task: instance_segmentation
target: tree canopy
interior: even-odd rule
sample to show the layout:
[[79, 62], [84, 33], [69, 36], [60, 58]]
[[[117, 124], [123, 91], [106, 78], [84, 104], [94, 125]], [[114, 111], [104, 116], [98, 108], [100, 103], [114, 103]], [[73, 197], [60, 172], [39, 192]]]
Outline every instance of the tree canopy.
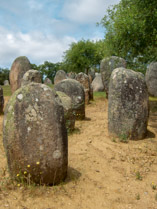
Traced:
[[108, 55], [113, 55], [120, 56], [124, 58], [131, 64], [135, 66], [138, 63], [143, 63], [145, 64], [152, 61], [156, 60], [157, 54], [157, 4], [156, 0], [121, 0], [120, 3], [114, 6], [109, 9], [107, 15], [105, 15], [101, 21], [101, 25], [106, 28], [105, 41]]
[[65, 70], [69, 72], [71, 71], [76, 72], [88, 72], [88, 70], [92, 67], [96, 67], [100, 64], [100, 60], [103, 58], [104, 54], [103, 46], [104, 42], [102, 41], [96, 42], [96, 43], [89, 40], [81, 40], [76, 43], [72, 43], [67, 51], [66, 50], [64, 54], [63, 65]]

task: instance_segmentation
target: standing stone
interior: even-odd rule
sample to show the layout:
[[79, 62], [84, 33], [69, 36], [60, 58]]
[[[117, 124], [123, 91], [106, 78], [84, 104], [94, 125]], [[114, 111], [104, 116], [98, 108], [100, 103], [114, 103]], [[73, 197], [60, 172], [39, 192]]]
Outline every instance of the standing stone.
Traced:
[[85, 94], [85, 103], [88, 104], [89, 104], [90, 94], [90, 83], [89, 78], [86, 74], [81, 72], [82, 73], [77, 74], [76, 79], [77, 81], [81, 83], [84, 88]]
[[4, 102], [3, 89], [0, 85], [0, 114], [3, 114]]
[[69, 72], [68, 74], [68, 78], [73, 79], [75, 79], [77, 74], [74, 72]]
[[68, 157], [68, 153], [67, 132], [65, 127], [63, 106], [59, 105], [59, 97], [51, 89], [51, 88], [43, 84], [35, 83], [30, 83], [30, 84], [23, 86], [14, 93], [8, 103], [5, 112], [3, 127], [3, 141], [7, 157], [9, 171], [12, 177], [18, 179], [26, 179], [25, 176], [33, 183], [51, 185], [60, 183], [61, 181], [65, 179], [67, 173]]
[[106, 58], [102, 60], [100, 66], [100, 70], [104, 87], [106, 93], [106, 97], [108, 98], [109, 84], [110, 78], [112, 71], [116, 68], [122, 67], [126, 68], [126, 61], [122, 58], [114, 56], [113, 56]]
[[157, 62], [152, 62], [147, 69], [145, 77], [146, 83], [148, 89], [148, 93], [152, 96], [157, 97]]
[[44, 81], [44, 84], [47, 85], [52, 85], [52, 81], [48, 78], [47, 77]]
[[4, 81], [4, 86], [8, 86], [9, 85], [9, 81], [7, 80]]
[[89, 77], [90, 75], [92, 80], [93, 81], [95, 77], [95, 70], [92, 68], [91, 68], [88, 73]]
[[73, 79], [65, 79], [63, 80], [54, 86], [54, 90], [56, 91], [60, 91], [65, 93], [66, 94], [71, 98], [72, 102], [72, 106], [74, 110], [76, 118], [81, 120], [85, 118], [85, 95], [83, 86], [77, 81]]
[[68, 78], [66, 73], [62, 70], [61, 70], [57, 71], [57, 72], [54, 78], [54, 84], [56, 84], [63, 80]]
[[96, 92], [103, 92], [104, 90], [104, 86], [102, 80], [101, 74], [99, 73], [94, 79], [92, 83], [93, 91]]
[[17, 89], [21, 87], [21, 81], [23, 77], [23, 76], [25, 73], [26, 72], [30, 69], [31, 69], [31, 65], [27, 57], [23, 56], [19, 56], [21, 57], [16, 58], [11, 67], [11, 68], [10, 72], [9, 77], [11, 88], [12, 93], [17, 90]]
[[56, 93], [59, 97], [61, 101], [61, 105], [63, 106], [64, 110], [64, 115], [67, 131], [69, 132], [73, 131], [75, 127], [75, 112], [72, 105], [72, 101], [70, 97], [63, 92], [59, 91], [56, 91]]
[[38, 83], [42, 83], [41, 75], [39, 71], [31, 69], [32, 70], [27, 71], [24, 75], [21, 82], [21, 86], [26, 85], [32, 82]]
[[118, 68], [113, 71], [111, 77], [109, 86], [109, 90], [108, 113], [108, 124], [109, 132], [119, 137], [124, 136], [130, 139], [136, 140], [144, 138], [147, 132], [147, 125], [149, 112], [148, 109], [148, 93], [144, 77], [142, 73], [135, 72], [124, 68]]

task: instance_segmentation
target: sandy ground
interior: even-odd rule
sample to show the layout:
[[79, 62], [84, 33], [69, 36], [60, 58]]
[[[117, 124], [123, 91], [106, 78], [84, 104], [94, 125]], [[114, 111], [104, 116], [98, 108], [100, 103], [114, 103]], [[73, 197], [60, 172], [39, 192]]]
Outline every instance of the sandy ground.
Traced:
[[[107, 130], [107, 100], [103, 99], [97, 99], [86, 107], [86, 115], [87, 119], [84, 121], [77, 121], [76, 126], [76, 131], [69, 136], [69, 163], [68, 176], [65, 182], [57, 186], [50, 187], [38, 186], [40, 187], [30, 186], [22, 186], [18, 187], [16, 183], [11, 183], [7, 170], [6, 157], [3, 149], [2, 138], [2, 131], [0, 135], [0, 192], [0, 209], [8, 208], [9, 209], [157, 209], [157, 124], [157, 112], [151, 113], [148, 128], [148, 135], [146, 139], [138, 141], [129, 141], [129, 143], [123, 143], [118, 139], [110, 137]], [[1, 115], [0, 120], [0, 127], [2, 130], [2, 122], [3, 118]]]

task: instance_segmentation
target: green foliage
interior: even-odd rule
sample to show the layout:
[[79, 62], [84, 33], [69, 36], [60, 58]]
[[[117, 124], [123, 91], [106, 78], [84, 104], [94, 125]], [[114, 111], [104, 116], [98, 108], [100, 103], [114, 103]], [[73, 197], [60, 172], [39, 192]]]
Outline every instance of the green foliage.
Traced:
[[156, 0], [121, 0], [120, 3], [113, 7], [108, 10], [108, 14], [104, 16], [100, 23], [106, 30], [105, 40], [108, 56], [113, 55], [120, 56], [126, 59], [129, 64], [129, 66], [136, 70], [141, 71], [146, 68], [146, 64], [152, 61], [155, 61], [157, 56], [157, 5]]
[[66, 52], [65, 50], [64, 57], [63, 68], [64, 70], [69, 72], [71, 71], [79, 73], [79, 72], [83, 72], [88, 73], [88, 71], [90, 68], [99, 66], [100, 62], [100, 61], [104, 56], [104, 41], [99, 41], [95, 43], [89, 40], [85, 41], [86, 40], [82, 40], [76, 43], [72, 43], [70, 46], [70, 50], [69, 48]]
[[10, 85], [6, 86], [2, 86], [3, 90], [3, 95], [6, 96], [11, 96], [12, 92], [11, 94], [11, 89]]
[[57, 71], [61, 69], [61, 63], [53, 63], [46, 61], [45, 60], [44, 64], [42, 64], [38, 66], [35, 64], [30, 64], [32, 65], [32, 69], [39, 70], [42, 76], [42, 80], [44, 80], [45, 77], [49, 78], [52, 82], [53, 84], [54, 82], [54, 78]]
[[3, 85], [5, 80], [8, 80], [9, 82], [9, 69], [6, 68], [2, 69], [4, 68], [0, 68], [0, 85]]

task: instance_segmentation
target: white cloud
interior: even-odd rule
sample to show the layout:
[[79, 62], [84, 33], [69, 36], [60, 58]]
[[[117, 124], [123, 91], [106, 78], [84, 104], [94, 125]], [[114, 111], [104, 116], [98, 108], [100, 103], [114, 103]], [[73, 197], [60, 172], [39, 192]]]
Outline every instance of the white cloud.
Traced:
[[109, 6], [119, 3], [120, 0], [81, 0], [66, 0], [62, 10], [62, 16], [63, 16], [72, 21], [80, 23], [93, 23], [101, 20], [105, 14], [106, 11]]
[[45, 35], [41, 34], [43, 33], [37, 32], [26, 34], [20, 33], [22, 32], [14, 33], [10, 32], [3, 28], [0, 28], [0, 64], [1, 67], [10, 67], [15, 58], [19, 56], [27, 56], [31, 63], [39, 64], [44, 62], [45, 61], [57, 62], [61, 61], [62, 56], [64, 51], [68, 49], [71, 42], [75, 42], [77, 40], [72, 37], [68, 36], [64, 36], [61, 38], [56, 37], [53, 35]]

